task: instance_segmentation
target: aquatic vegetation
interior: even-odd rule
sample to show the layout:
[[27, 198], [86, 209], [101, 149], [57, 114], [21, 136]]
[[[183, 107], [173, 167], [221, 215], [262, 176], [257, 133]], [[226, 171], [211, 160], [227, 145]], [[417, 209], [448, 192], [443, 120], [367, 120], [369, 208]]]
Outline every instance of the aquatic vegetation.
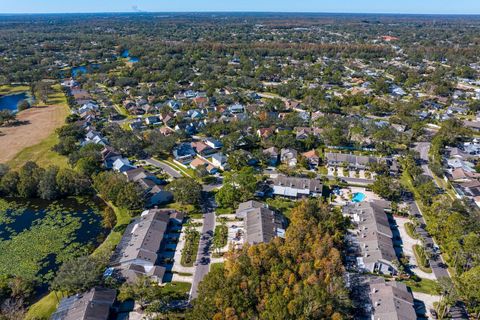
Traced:
[[19, 275], [29, 279], [34, 279], [44, 284], [49, 281], [60, 264], [74, 257], [91, 252], [98, 244], [105, 233], [101, 222], [102, 218], [101, 210], [95, 202], [90, 199], [78, 199], [71, 198], [61, 201], [48, 202], [42, 201], [12, 201], [0, 200], [0, 275], [5, 274]]

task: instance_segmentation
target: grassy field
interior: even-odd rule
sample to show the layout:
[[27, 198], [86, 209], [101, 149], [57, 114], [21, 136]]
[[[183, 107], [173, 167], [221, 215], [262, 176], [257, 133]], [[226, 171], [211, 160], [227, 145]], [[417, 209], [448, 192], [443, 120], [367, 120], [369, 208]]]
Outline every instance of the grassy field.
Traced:
[[[28, 161], [36, 161], [40, 166], [45, 167], [49, 165], [56, 165], [60, 167], [68, 167], [67, 158], [62, 156], [51, 150], [54, 145], [58, 143], [58, 138], [54, 130], [63, 123], [69, 112], [68, 104], [65, 96], [61, 89], [60, 85], [54, 85], [52, 94], [49, 97], [48, 107], [39, 109], [29, 109], [24, 112], [30, 114], [37, 112], [31, 118], [25, 119], [31, 123], [24, 126], [14, 127], [12, 132], [7, 132], [4, 139], [10, 139], [2, 142], [14, 148], [19, 148], [15, 156], [7, 162], [14, 169], [18, 168]], [[40, 142], [29, 145], [37, 137], [40, 136], [35, 133], [39, 130], [45, 130], [45, 128], [52, 131]], [[40, 119], [45, 112], [50, 112], [45, 118]], [[22, 113], [19, 113], [19, 118], [22, 119]], [[18, 143], [21, 139], [25, 143]], [[34, 122], [38, 119], [39, 123]], [[11, 129], [7, 128], [5, 131]]]
[[30, 91], [30, 87], [26, 85], [17, 85], [19, 86], [13, 85], [3, 85], [1, 86], [0, 87], [0, 95], [7, 95], [14, 94], [20, 92], [26, 92]]
[[35, 304], [31, 306], [27, 313], [25, 317], [26, 320], [32, 320], [49, 319], [50, 315], [54, 313], [57, 307], [58, 301], [62, 299], [65, 296], [60, 292], [51, 292]]

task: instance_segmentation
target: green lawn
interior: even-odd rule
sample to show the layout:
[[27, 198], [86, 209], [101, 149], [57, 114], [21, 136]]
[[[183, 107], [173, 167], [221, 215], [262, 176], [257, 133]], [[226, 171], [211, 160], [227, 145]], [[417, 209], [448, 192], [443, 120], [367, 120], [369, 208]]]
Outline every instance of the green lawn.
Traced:
[[30, 91], [30, 87], [26, 85], [17, 85], [19, 86], [13, 85], [4, 85], [0, 86], [0, 95], [8, 95], [20, 92], [28, 92]]
[[195, 261], [196, 261], [199, 244], [200, 238], [200, 233], [193, 229], [190, 231], [188, 231], [185, 237], [185, 243], [184, 247], [182, 251], [181, 260], [181, 265], [185, 267], [189, 267], [193, 266]]
[[169, 293], [174, 292], [180, 294], [188, 294], [191, 288], [191, 284], [186, 282], [171, 282], [166, 284], [165, 284], [162, 291], [165, 293]]
[[69, 166], [67, 158], [51, 150], [53, 146], [57, 144], [59, 140], [56, 133], [52, 133], [48, 138], [36, 145], [25, 148], [21, 151], [11, 160], [7, 163], [12, 169], [17, 169], [28, 161], [34, 161], [41, 167], [46, 167], [50, 165], [56, 165], [62, 168], [65, 168]]
[[26, 320], [38, 320], [49, 319], [50, 317], [56, 310], [58, 302], [62, 297], [63, 299], [63, 294], [59, 291], [56, 295], [54, 292], [50, 292], [49, 294], [30, 307], [25, 317]]
[[194, 170], [190, 168], [186, 168], [180, 165], [176, 164], [173, 160], [169, 159], [170, 160], [162, 160], [154, 159], [161, 162], [163, 162], [169, 165], [173, 168], [178, 171], [183, 175], [187, 177], [194, 178], [195, 176]]
[[426, 259], [424, 248], [419, 245], [414, 245], [413, 247], [413, 251], [418, 264], [418, 267], [423, 271], [427, 273], [432, 273], [432, 269], [429, 267], [429, 263], [427, 257]]
[[417, 292], [433, 295], [438, 295], [437, 288], [437, 282], [433, 280], [427, 279], [420, 279], [420, 281], [415, 281], [411, 279], [407, 280], [403, 280], [402, 282], [406, 284], [407, 286], [411, 288], [412, 291]]
[[128, 210], [123, 208], [116, 207], [109, 203], [109, 206], [114, 210], [116, 217], [117, 221], [115, 226], [102, 244], [98, 247], [96, 249], [92, 254], [92, 256], [100, 257], [105, 254], [105, 255], [112, 252], [121, 239], [125, 228], [130, 222], [132, 218]]
[[412, 223], [408, 222], [404, 224], [406, 232], [412, 239], [418, 239], [418, 237], [415, 233], [414, 226]]
[[[56, 165], [63, 168], [68, 167], [67, 158], [51, 150], [53, 146], [57, 144], [59, 140], [57, 135], [54, 131], [49, 137], [36, 145], [25, 148], [21, 151], [11, 160], [7, 163], [12, 169], [17, 169], [23, 165], [26, 161], [35, 161], [39, 166], [44, 167], [51, 165]], [[61, 106], [63, 109], [63, 117], [66, 118], [69, 110], [67, 100], [62, 90], [60, 85], [52, 85], [53, 91], [51, 95], [49, 95], [49, 105]]]
[[220, 263], [222, 262], [218, 263], [211, 263], [210, 266], [210, 271], [213, 271], [219, 269], [223, 269], [224, 267], [224, 263]]

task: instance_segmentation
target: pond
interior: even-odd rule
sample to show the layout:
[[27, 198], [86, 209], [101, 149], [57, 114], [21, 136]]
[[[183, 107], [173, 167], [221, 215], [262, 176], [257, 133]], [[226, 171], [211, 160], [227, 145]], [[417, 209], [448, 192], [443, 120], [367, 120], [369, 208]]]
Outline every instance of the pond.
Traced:
[[0, 97], [0, 110], [10, 110], [14, 112], [17, 112], [18, 110], [17, 106], [20, 101], [29, 99], [28, 93], [24, 92], [20, 92], [22, 93], [17, 93], [9, 95], [1, 96]]
[[0, 275], [10, 274], [19, 275], [28, 279], [36, 279], [41, 286], [45, 288], [60, 264], [79, 255], [88, 254], [103, 241], [108, 232], [102, 225], [101, 203], [88, 198], [69, 198], [63, 200], [50, 202], [41, 200], [10, 200], [0, 199]]
[[93, 69], [98, 69], [100, 65], [98, 64], [88, 64], [90, 65], [85, 65], [74, 67], [71, 68], [71, 74], [73, 78], [75, 78], [82, 75], [82, 74], [86, 74], [90, 73]]
[[139, 62], [140, 59], [137, 57], [132, 57], [131, 58], [130, 53], [128, 49], [126, 50], [125, 50], [121, 53], [120, 57], [123, 58], [128, 58], [128, 62], [135, 63]]

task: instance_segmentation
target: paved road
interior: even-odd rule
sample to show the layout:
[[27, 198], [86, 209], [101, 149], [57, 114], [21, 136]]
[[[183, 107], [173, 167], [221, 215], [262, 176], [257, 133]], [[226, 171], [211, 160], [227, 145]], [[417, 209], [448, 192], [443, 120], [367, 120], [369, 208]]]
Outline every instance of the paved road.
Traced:
[[[437, 183], [428, 165], [429, 159], [429, 151], [431, 146], [431, 142], [419, 142], [415, 144], [414, 149], [419, 152], [422, 161], [421, 166], [424, 173], [432, 178], [437, 187], [441, 187]], [[441, 255], [436, 255], [429, 261], [433, 272], [438, 280], [443, 277], [451, 277]], [[469, 319], [464, 305], [459, 302], [449, 309], [451, 319]], [[409, 201], [411, 211], [419, 220], [422, 225], [426, 225], [425, 221], [417, 203], [414, 200]], [[425, 229], [421, 227], [415, 229], [424, 240], [426, 246], [434, 246], [434, 241]]]
[[429, 159], [429, 153], [431, 145], [431, 143], [429, 142], [419, 142], [415, 144], [414, 149], [415, 150], [420, 154], [421, 163], [421, 167], [425, 175], [430, 176], [437, 187], [441, 187], [437, 184], [437, 182], [434, 178], [431, 170], [428, 165]]
[[215, 226], [215, 201], [213, 195], [210, 193], [204, 193], [203, 198], [202, 210], [204, 213], [204, 219], [201, 237], [198, 250], [193, 281], [190, 293], [190, 300], [197, 298], [198, 294], [198, 286], [199, 284], [209, 272], [211, 257], [211, 247], [213, 238], [213, 234]]
[[180, 172], [179, 172], [167, 164], [159, 161], [152, 158], [148, 159], [146, 159], [145, 162], [149, 164], [160, 168], [169, 175], [173, 178], [181, 178], [183, 177]]
[[[437, 279], [444, 277], [450, 277], [448, 270], [445, 266], [445, 264], [441, 255], [436, 255], [430, 259], [430, 265], [434, 274]], [[416, 231], [424, 240], [425, 245], [432, 247], [435, 245], [434, 241], [428, 232], [420, 225], [416, 230]], [[426, 223], [420, 210], [416, 202], [412, 200], [409, 202], [411, 213], [417, 217], [422, 226], [426, 225]]]

